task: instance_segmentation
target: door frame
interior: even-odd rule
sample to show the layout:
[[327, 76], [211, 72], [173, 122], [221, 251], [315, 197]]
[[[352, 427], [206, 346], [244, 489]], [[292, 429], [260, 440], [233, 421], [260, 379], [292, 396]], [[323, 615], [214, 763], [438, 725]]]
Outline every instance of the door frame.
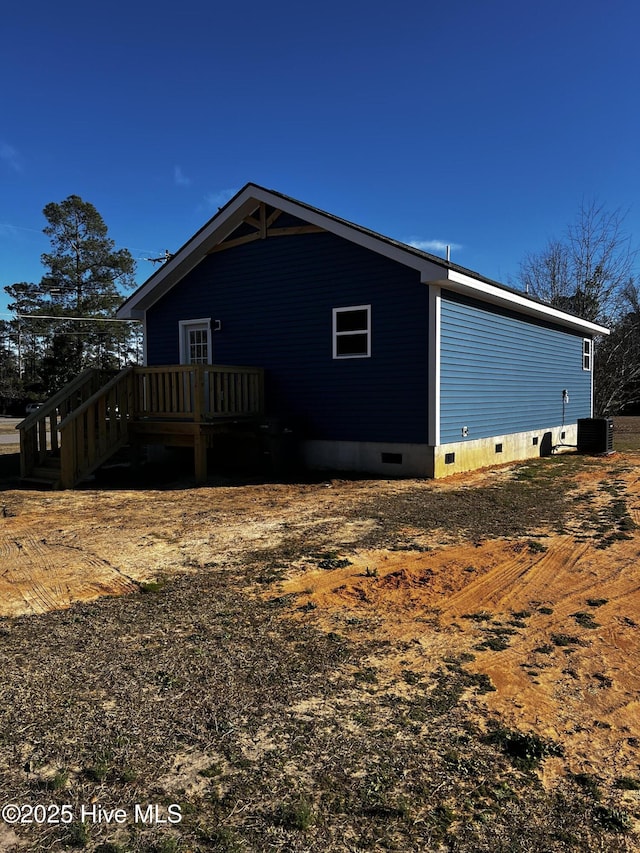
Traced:
[[193, 330], [202, 330], [207, 332], [207, 364], [213, 364], [213, 341], [211, 323], [211, 318], [197, 318], [199, 319], [179, 320], [179, 354], [180, 364], [190, 364], [189, 357], [190, 348], [189, 345], [189, 332]]

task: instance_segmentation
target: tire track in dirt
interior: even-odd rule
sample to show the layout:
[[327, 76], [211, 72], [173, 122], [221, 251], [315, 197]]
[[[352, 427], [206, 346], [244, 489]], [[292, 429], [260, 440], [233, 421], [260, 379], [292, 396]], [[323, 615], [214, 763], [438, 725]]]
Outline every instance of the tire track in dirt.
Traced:
[[104, 595], [115, 595], [133, 591], [137, 588], [134, 582], [115, 569], [106, 561], [86, 551], [78, 553], [78, 549], [57, 543], [51, 543], [20, 525], [21, 529], [11, 529], [5, 532], [0, 542], [0, 615], [9, 616], [21, 613], [43, 613], [55, 609], [68, 607], [76, 600], [92, 599]]
[[49, 559], [49, 552], [34, 535], [25, 530], [19, 537], [13, 538], [14, 552], [9, 554], [10, 563], [6, 570], [2, 570], [2, 581], [18, 594], [31, 612], [46, 612], [56, 607], [56, 598], [51, 588], [58, 571], [53, 561]]
[[[521, 609], [533, 600], [540, 601], [541, 592], [549, 596], [555, 592], [560, 576], [564, 585], [590, 547], [585, 543], [577, 543], [573, 537], [554, 537], [554, 546], [540, 555], [534, 555], [525, 543], [520, 543], [504, 561], [451, 597], [442, 609], [445, 614], [460, 614], [471, 611], [497, 609]], [[588, 589], [593, 583], [589, 580], [581, 580], [576, 584]], [[574, 584], [572, 591], [577, 591]]]
[[[469, 670], [488, 676], [496, 691], [470, 699], [500, 716], [504, 723], [524, 732], [532, 730], [565, 746], [567, 758], [557, 766], [561, 775], [565, 764], [574, 772], [591, 772], [614, 777], [628, 774], [636, 759], [633, 744], [640, 737], [639, 718], [640, 673], [628, 664], [640, 656], [640, 616], [640, 586], [637, 562], [639, 540], [616, 542], [603, 551], [596, 540], [579, 540], [571, 535], [548, 535], [530, 540], [497, 539], [445, 546], [432, 551], [344, 550], [339, 557], [351, 560], [349, 565], [324, 572], [308, 560], [298, 562], [279, 585], [278, 592], [293, 595], [298, 618], [340, 633], [370, 634], [389, 643], [389, 650], [369, 660], [381, 679], [387, 677], [394, 686], [405, 670], [420, 672], [453, 655], [470, 654]], [[461, 619], [468, 614], [483, 614], [481, 619]]]

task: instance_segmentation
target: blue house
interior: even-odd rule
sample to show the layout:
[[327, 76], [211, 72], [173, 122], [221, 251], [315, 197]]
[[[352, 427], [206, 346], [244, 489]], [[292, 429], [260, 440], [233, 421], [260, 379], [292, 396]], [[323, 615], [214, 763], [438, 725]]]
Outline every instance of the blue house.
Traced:
[[441, 258], [428, 254], [271, 190], [248, 184], [121, 306], [118, 317], [143, 321], [146, 365], [188, 364], [191, 362], [263, 367], [265, 413], [294, 423], [307, 465], [394, 475], [437, 477], [497, 462], [534, 457], [554, 446], [576, 444], [577, 419], [593, 416], [593, 336], [609, 333], [605, 328], [549, 306]]
[[197, 480], [206, 479], [207, 450], [216, 445], [221, 431], [242, 420], [291, 425], [309, 467], [365, 471], [385, 476], [439, 477], [495, 463], [524, 459], [577, 443], [577, 420], [593, 416], [593, 339], [609, 330], [545, 304], [444, 259], [426, 253], [271, 190], [248, 184], [120, 306], [119, 318], [143, 321], [145, 365], [126, 369], [106, 385], [89, 370], [21, 423], [22, 477], [47, 479], [66, 488], [74, 485], [127, 443], [193, 446]]

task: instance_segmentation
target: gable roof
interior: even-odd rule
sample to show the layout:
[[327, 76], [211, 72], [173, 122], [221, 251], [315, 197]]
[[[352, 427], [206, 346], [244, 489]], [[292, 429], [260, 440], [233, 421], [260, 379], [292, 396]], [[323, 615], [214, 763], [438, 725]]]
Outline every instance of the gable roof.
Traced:
[[303, 220], [311, 226], [334, 234], [417, 270], [422, 283], [439, 285], [449, 290], [591, 335], [596, 334], [610, 334], [606, 328], [550, 306], [538, 300], [451, 262], [375, 232], [272, 190], [248, 183], [228, 202], [165, 263], [146, 280], [118, 309], [117, 317], [123, 319], [142, 319], [146, 310], [156, 302], [249, 218], [261, 204]]

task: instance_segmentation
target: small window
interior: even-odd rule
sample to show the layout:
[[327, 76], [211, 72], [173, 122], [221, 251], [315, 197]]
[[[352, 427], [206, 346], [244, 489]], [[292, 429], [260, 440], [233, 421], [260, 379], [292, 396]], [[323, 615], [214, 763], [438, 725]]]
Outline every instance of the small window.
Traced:
[[591, 339], [583, 339], [582, 362], [582, 366], [583, 370], [587, 371], [591, 371], [592, 361], [592, 343]]
[[333, 309], [333, 358], [356, 358], [369, 357], [371, 353], [371, 305], [365, 305]]
[[448, 452], [450, 453], [445, 453], [445, 455], [444, 460], [445, 464], [451, 464], [455, 463], [455, 452]]
[[503, 451], [503, 447], [502, 443], [496, 443], [495, 446], [495, 453], [502, 453]]

